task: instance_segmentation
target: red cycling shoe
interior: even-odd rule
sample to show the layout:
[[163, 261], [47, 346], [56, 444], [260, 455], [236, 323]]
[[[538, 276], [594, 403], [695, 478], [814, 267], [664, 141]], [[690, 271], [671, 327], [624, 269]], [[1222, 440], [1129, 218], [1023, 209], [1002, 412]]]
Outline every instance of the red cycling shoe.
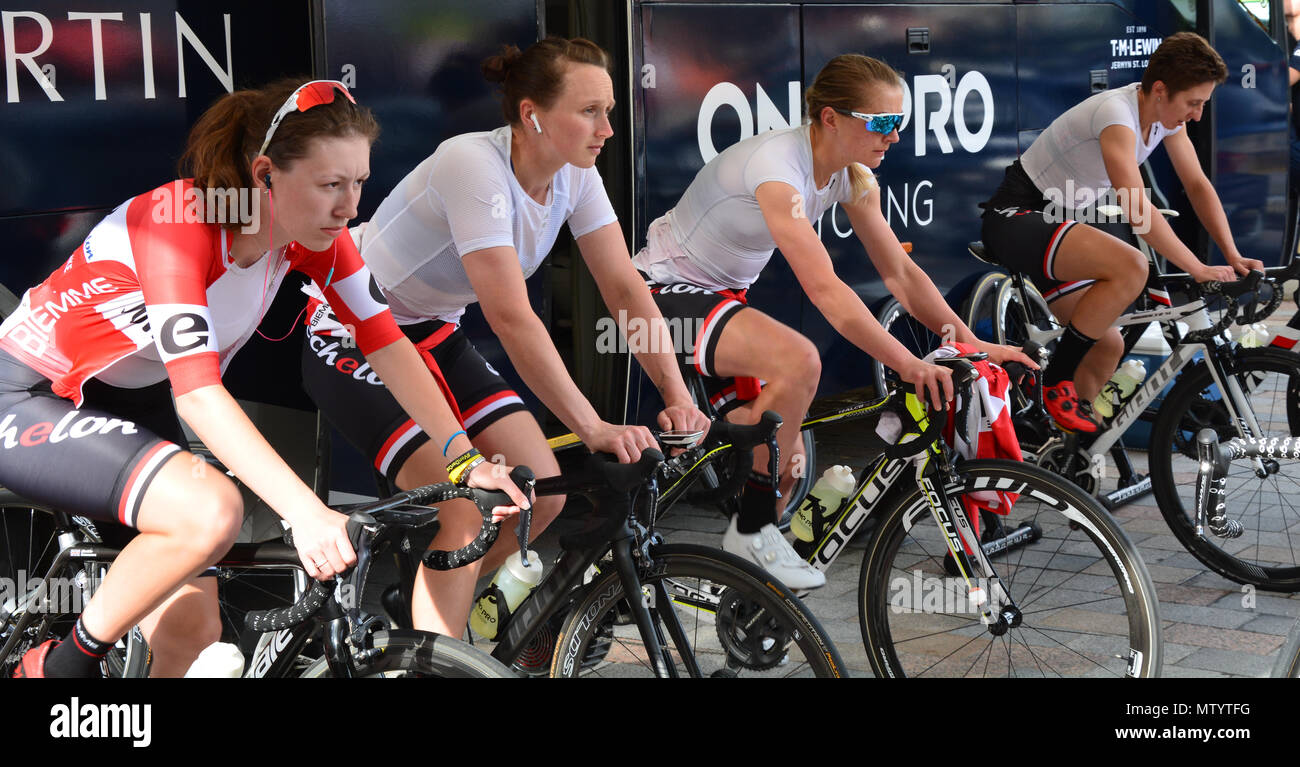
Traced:
[[1044, 403], [1048, 412], [1058, 425], [1067, 430], [1086, 433], [1095, 433], [1099, 427], [1091, 417], [1091, 403], [1079, 400], [1072, 381], [1067, 380], [1050, 387], [1044, 387]]
[[19, 665], [13, 673], [13, 678], [44, 678], [44, 662], [49, 652], [58, 644], [58, 640], [50, 639], [38, 646], [30, 649], [24, 654]]

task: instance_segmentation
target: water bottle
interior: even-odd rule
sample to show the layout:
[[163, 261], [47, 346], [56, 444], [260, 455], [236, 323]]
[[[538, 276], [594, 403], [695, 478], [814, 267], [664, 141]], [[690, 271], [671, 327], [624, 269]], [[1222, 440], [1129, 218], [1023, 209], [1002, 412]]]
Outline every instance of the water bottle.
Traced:
[[203, 650], [184, 675], [187, 678], [240, 678], [244, 670], [244, 657], [237, 645], [221, 642], [215, 642]]
[[1243, 348], [1255, 348], [1266, 346], [1271, 339], [1271, 335], [1267, 327], [1264, 323], [1260, 322], [1243, 327], [1240, 334], [1237, 339], [1239, 346]]
[[1093, 404], [1095, 410], [1105, 418], [1110, 418], [1114, 413], [1117, 407], [1131, 397], [1146, 376], [1145, 364], [1141, 360], [1129, 359], [1124, 362], [1104, 386]]
[[814, 513], [828, 514], [834, 511], [845, 497], [851, 493], [856, 485], [852, 470], [849, 466], [837, 465], [827, 469], [811, 489], [808, 496], [791, 521], [791, 529], [798, 539], [809, 542], [814, 540], [813, 521]]
[[[522, 603], [525, 598], [542, 580], [543, 570], [541, 560], [536, 551], [530, 549], [528, 559], [529, 566], [525, 567], [522, 554], [513, 553], [494, 575], [492, 583], [501, 593], [511, 614]], [[470, 626], [477, 633], [486, 639], [494, 639], [500, 629], [499, 612], [496, 596], [489, 588], [480, 594], [473, 607], [470, 617]]]

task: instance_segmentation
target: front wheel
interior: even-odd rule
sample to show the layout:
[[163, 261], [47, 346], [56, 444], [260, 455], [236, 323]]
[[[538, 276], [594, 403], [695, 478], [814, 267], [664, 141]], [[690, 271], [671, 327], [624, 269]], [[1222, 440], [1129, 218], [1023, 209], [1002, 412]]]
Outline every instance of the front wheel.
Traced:
[[[358, 653], [356, 662], [358, 677], [458, 678], [511, 678], [515, 676], [506, 666], [489, 655], [459, 640], [435, 633], [412, 630], [378, 631], [374, 634], [370, 652]], [[308, 678], [333, 677], [326, 660], [323, 656], [314, 662], [300, 676]]]
[[[885, 510], [864, 554], [859, 587], [861, 631], [874, 672], [881, 677], [953, 676], [1032, 677], [1158, 677], [1161, 666], [1160, 626], [1155, 588], [1135, 547], [1100, 504], [1070, 483], [1038, 467], [1012, 461], [980, 460], [959, 464], [956, 478], [944, 487], [944, 494], [960, 509], [959, 497], [994, 488], [1019, 495], [1003, 523], [1012, 537], [984, 543], [985, 552], [1021, 535], [1014, 548], [988, 555], [992, 566], [1020, 616], [1015, 623], [984, 624], [967, 579], [950, 576], [945, 566], [947, 536], [931, 512], [930, 500], [917, 487]], [[972, 585], [993, 594], [992, 581], [977, 577]]]
[[[725, 678], [744, 676], [767, 677], [840, 677], [848, 674], [825, 631], [790, 590], [753, 565], [720, 550], [694, 545], [675, 544], [652, 546], [649, 573], [642, 571], [642, 593], [633, 597], [645, 601], [663, 644], [669, 647], [672, 663], [668, 675]], [[650, 658], [629, 608], [620, 578], [612, 567], [600, 573], [585, 589], [557, 639], [551, 674], [556, 677], [655, 677], [655, 659]]]
[[1150, 456], [1150, 471], [1154, 493], [1162, 515], [1181, 544], [1210, 569], [1234, 581], [1267, 590], [1290, 592], [1300, 591], [1300, 504], [1295, 495], [1300, 486], [1300, 461], [1282, 459], [1259, 462], [1265, 477], [1257, 475], [1255, 461], [1235, 461], [1229, 468], [1224, 489], [1228, 515], [1241, 523], [1245, 532], [1237, 539], [1221, 539], [1207, 532], [1205, 538], [1196, 535], [1194, 494], [1199, 465], [1195, 436], [1203, 428], [1213, 429], [1221, 442], [1240, 436], [1285, 438], [1300, 433], [1300, 355], [1274, 348], [1236, 350], [1234, 376], [1246, 400], [1233, 406], [1240, 417], [1247, 408], [1257, 420], [1261, 433], [1249, 435], [1231, 414], [1222, 389], [1204, 360], [1186, 370], [1164, 401], [1153, 426]]

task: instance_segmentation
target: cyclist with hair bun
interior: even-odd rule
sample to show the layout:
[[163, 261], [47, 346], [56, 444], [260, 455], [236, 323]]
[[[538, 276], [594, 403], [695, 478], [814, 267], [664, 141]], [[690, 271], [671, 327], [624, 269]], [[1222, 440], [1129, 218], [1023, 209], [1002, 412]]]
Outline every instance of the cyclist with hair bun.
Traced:
[[[0, 328], [0, 483], [38, 503], [135, 530], [65, 640], [47, 642], [26, 652], [15, 676], [94, 677], [105, 654], [132, 626], [140, 623], [151, 645], [154, 675], [181, 675], [205, 646], [221, 638], [215, 579], [198, 577], [229, 550], [242, 524], [242, 501], [234, 482], [186, 451], [178, 414], [229, 469], [293, 527], [295, 547], [309, 576], [332, 578], [357, 560], [345, 532], [346, 516], [328, 509], [273, 450], [221, 383], [221, 374], [234, 353], [253, 335], [286, 272], [299, 270], [322, 286], [338, 313], [350, 324], [369, 363], [424, 427], [444, 440], [460, 428], [436, 384], [382, 303], [370, 296], [368, 274], [346, 230], [369, 172], [369, 151], [379, 126], [339, 82], [294, 80], [225, 95], [209, 108], [193, 127], [182, 163], [193, 175], [129, 199], [98, 223], [65, 264], [27, 294]], [[255, 198], [257, 217], [241, 222], [208, 202], [227, 192]], [[466, 474], [469, 484], [505, 490], [520, 505], [528, 502], [504, 474], [483, 466]], [[451, 440], [455, 456], [472, 450], [462, 435]], [[497, 508], [502, 517], [518, 508]]]
[[[592, 450], [608, 452], [629, 463], [658, 444], [647, 428], [604, 422], [573, 381], [545, 325], [530, 307], [525, 282], [541, 265], [566, 223], [610, 312], [621, 320], [644, 322], [651, 332], [644, 347], [631, 349], [667, 403], [657, 420], [662, 428], [695, 431], [707, 429], [708, 419], [694, 406], [677, 367], [668, 328], [633, 266], [622, 232], [594, 163], [612, 131], [608, 116], [615, 104], [607, 54], [589, 40], [551, 37], [522, 50], [509, 45], [483, 63], [485, 78], [501, 87], [504, 125], [492, 131], [462, 134], [446, 140], [395, 187], [370, 220], [352, 233], [398, 323], [442, 382], [470, 439], [483, 453], [530, 466], [539, 478], [559, 474], [558, 465], [538, 424], [508, 383], [485, 361], [458, 326], [467, 306], [476, 302], [518, 373], [538, 398]], [[324, 310], [318, 311], [303, 354], [304, 384], [326, 417], [399, 489], [439, 479], [447, 446], [413, 422], [380, 383], [345, 374], [332, 355], [347, 355], [334, 339], [347, 331]], [[415, 627], [460, 637], [466, 623], [478, 574], [498, 567], [517, 547], [513, 536], [503, 534], [482, 561], [448, 572], [419, 569], [411, 610]], [[479, 525], [477, 513], [465, 502], [442, 505], [435, 548], [454, 549], [472, 540]], [[539, 497], [534, 510], [534, 531], [544, 529], [559, 513], [564, 497]]]
[[[1096, 432], [1091, 403], [1118, 365], [1123, 352], [1123, 337], [1111, 325], [1140, 294], [1148, 280], [1148, 262], [1138, 249], [1106, 231], [1106, 225], [1077, 226], [1071, 211], [1113, 195], [1134, 230], [1156, 251], [1199, 281], [1229, 281], [1263, 265], [1259, 260], [1243, 258], [1235, 246], [1221, 202], [1202, 169], [1184, 125], [1199, 118], [1216, 85], [1228, 77], [1224, 61], [1203, 38], [1189, 31], [1167, 37], [1152, 55], [1141, 82], [1095, 94], [1056, 118], [1007, 170], [1003, 182], [984, 207], [982, 234], [985, 246], [1002, 264], [1027, 274], [1066, 327], [1043, 378], [1046, 407], [1058, 424], [1074, 432]], [[1139, 166], [1162, 143], [1195, 211], [1226, 258], [1228, 266], [1208, 266], [1184, 245], [1145, 195]]]
[[[954, 394], [949, 370], [917, 359], [879, 324], [855, 291], [835, 274], [833, 264], [812, 223], [838, 202], [886, 286], [913, 316], [942, 337], [975, 345], [997, 362], [1013, 359], [1032, 365], [1017, 349], [979, 342], [949, 306], [924, 271], [907, 256], [882, 213], [880, 189], [872, 173], [897, 137], [902, 121], [902, 80], [890, 66], [866, 56], [848, 54], [835, 57], [820, 71], [805, 96], [808, 122], [800, 127], [765, 132], [733, 145], [704, 165], [674, 208], [650, 224], [646, 246], [633, 261], [645, 275], [665, 316], [701, 322], [691, 359], [724, 411], [731, 404], [730, 420], [753, 423], [764, 410], [777, 410], [785, 421], [778, 433], [783, 495], [795, 481], [788, 467], [801, 446], [798, 429], [817, 390], [821, 367], [819, 351], [805, 336], [744, 303], [744, 294], [779, 247], [808, 298], [844, 338], [897, 372], [939, 407]], [[753, 473], [741, 497], [741, 510], [723, 537], [723, 548], [758, 563], [792, 588], [814, 588], [825, 584], [824, 574], [800, 558], [776, 527], [775, 481], [768, 474], [767, 449], [756, 449]], [[736, 396], [748, 385], [752, 401], [742, 406]], [[762, 389], [742, 379], [761, 379]]]

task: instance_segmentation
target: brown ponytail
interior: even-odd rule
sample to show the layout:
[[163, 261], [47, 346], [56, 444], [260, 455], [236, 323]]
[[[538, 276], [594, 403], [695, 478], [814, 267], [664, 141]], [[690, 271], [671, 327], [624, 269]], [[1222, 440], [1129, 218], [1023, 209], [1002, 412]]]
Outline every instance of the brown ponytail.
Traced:
[[503, 45], [499, 53], [483, 61], [481, 67], [484, 77], [490, 82], [499, 85], [502, 92], [502, 112], [508, 124], [518, 126], [521, 122], [519, 107], [523, 99], [528, 98], [544, 108], [551, 106], [561, 93], [565, 68], [568, 63], [589, 64], [609, 70], [609, 56], [596, 44], [584, 38], [565, 39], [558, 37], [549, 37], [530, 46], [524, 51], [513, 45]]
[[[840, 111], [851, 111], [857, 109], [857, 102], [871, 86], [887, 86], [901, 88], [903, 79], [892, 67], [876, 59], [856, 54], [844, 54], [835, 57], [823, 67], [805, 93], [806, 114], [814, 130], [820, 130], [822, 110], [827, 107]], [[876, 185], [869, 172], [857, 162], [847, 166], [854, 197], [860, 197]]]
[[[274, 115], [293, 92], [311, 78], [286, 78], [259, 89], [238, 90], [222, 97], [206, 110], [190, 131], [185, 150], [179, 162], [179, 172], [182, 177], [192, 176], [198, 190], [253, 188], [250, 166]], [[337, 137], [362, 136], [372, 143], [379, 136], [379, 126], [369, 109], [354, 104], [341, 94], [336, 94], [333, 102], [286, 115], [276, 130], [266, 154], [278, 168], [286, 168], [308, 154], [310, 140], [319, 137]]]

